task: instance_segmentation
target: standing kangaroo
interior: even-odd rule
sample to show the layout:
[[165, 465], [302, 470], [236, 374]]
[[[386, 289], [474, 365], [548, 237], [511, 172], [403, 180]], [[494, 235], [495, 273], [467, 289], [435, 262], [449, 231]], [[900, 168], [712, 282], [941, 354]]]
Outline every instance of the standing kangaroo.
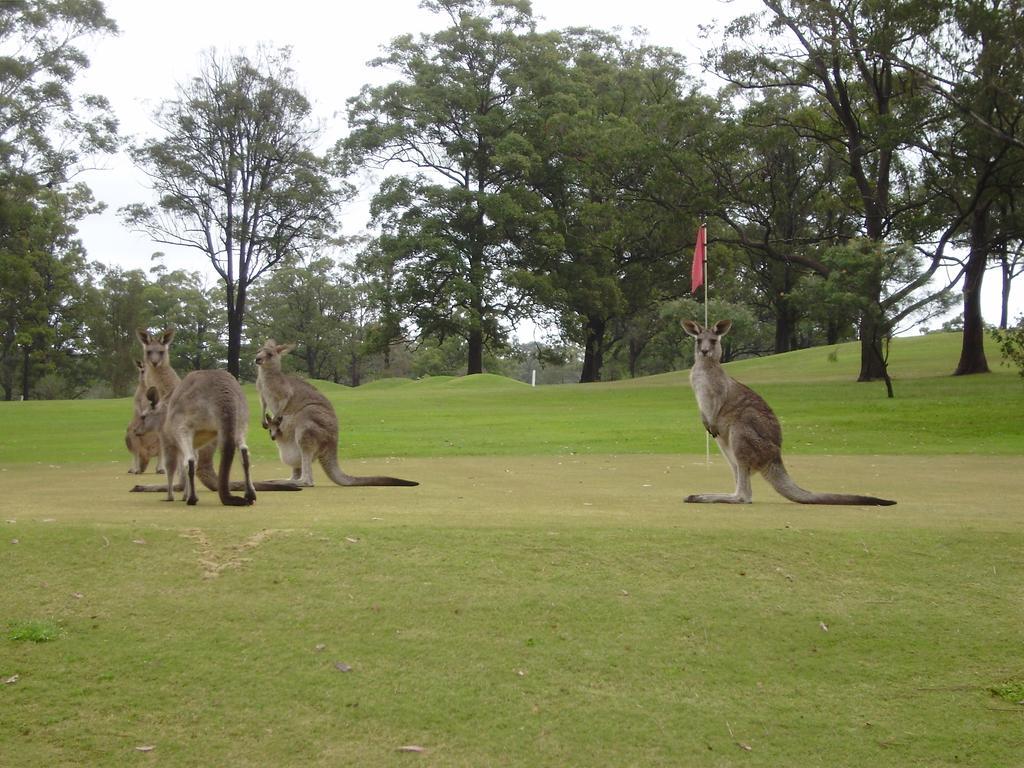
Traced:
[[136, 335], [143, 347], [143, 363], [144, 381], [148, 387], [156, 387], [160, 399], [165, 399], [171, 394], [181, 380], [171, 365], [170, 359], [169, 346], [175, 335], [175, 329], [169, 328], [156, 335], [150, 334], [147, 330], [137, 329]]
[[[282, 373], [281, 357], [293, 349], [294, 345], [279, 345], [271, 338], [258, 352], [255, 359], [257, 366], [257, 388], [260, 397], [262, 426], [270, 431], [271, 438], [276, 440], [282, 462], [292, 467], [292, 481], [303, 486], [313, 486], [312, 461], [317, 458], [324, 471], [333, 482], [342, 486], [417, 486], [418, 482], [385, 476], [352, 476], [345, 473], [339, 465], [337, 455], [339, 427], [334, 408], [324, 395], [306, 381]], [[273, 420], [268, 419], [268, 411], [273, 414]]]
[[[231, 374], [220, 369], [190, 372], [165, 400], [161, 400], [157, 386], [148, 389], [149, 408], [142, 415], [142, 430], [158, 429], [167, 473], [167, 501], [174, 500], [174, 475], [180, 465], [184, 470], [184, 499], [190, 506], [197, 503], [196, 488], [197, 450], [211, 444], [220, 449], [220, 463], [216, 487], [221, 503], [225, 505], [240, 506], [255, 503], [256, 495], [250, 476], [250, 463], [246, 437], [249, 416], [248, 405], [241, 387]], [[233, 496], [230, 492], [230, 470], [236, 449], [240, 453], [244, 476], [245, 497]]]
[[[150, 388], [155, 389], [158, 401], [167, 401], [182, 381], [171, 365], [169, 347], [176, 333], [172, 327], [157, 334], [150, 334], [147, 330], [137, 329], [136, 335], [142, 345], [144, 357], [140, 379], [145, 382], [147, 394]], [[216, 445], [210, 441], [198, 450], [196, 473], [204, 486], [212, 491], [219, 492], [219, 480], [213, 465], [213, 457]], [[301, 490], [295, 483], [276, 481], [255, 481], [254, 488], [260, 491], [295, 491]], [[135, 485], [131, 492], [161, 492], [165, 490], [164, 485]], [[133, 435], [140, 438], [149, 433], [157, 434], [159, 426], [151, 426], [147, 429], [144, 425], [137, 425]], [[235, 481], [230, 484], [230, 490], [247, 490], [245, 484]], [[156, 417], [151, 415], [148, 424], [156, 425]]]
[[746, 386], [731, 378], [721, 366], [722, 349], [719, 341], [731, 328], [732, 322], [725, 319], [706, 329], [690, 319], [681, 322], [687, 334], [695, 338], [695, 360], [689, 377], [704, 425], [732, 467], [737, 488], [733, 494], [695, 494], [686, 497], [685, 502], [751, 503], [752, 499], [750, 476], [752, 471], [761, 472], [776, 491], [791, 501], [808, 504], [851, 505], [893, 505], [895, 501], [869, 496], [812, 492], [799, 487], [785, 469], [781, 457], [782, 433], [777, 417], [763, 398]]
[[160, 473], [164, 472], [160, 451], [159, 434], [153, 431], [137, 435], [137, 431], [141, 423], [141, 415], [146, 410], [147, 402], [146, 393], [148, 389], [145, 379], [146, 364], [136, 360], [136, 365], [138, 369], [138, 382], [133, 402], [133, 417], [126, 430], [125, 439], [126, 446], [133, 456], [132, 466], [129, 470], [130, 474], [144, 474], [150, 460], [154, 456], [158, 457], [156, 472]]

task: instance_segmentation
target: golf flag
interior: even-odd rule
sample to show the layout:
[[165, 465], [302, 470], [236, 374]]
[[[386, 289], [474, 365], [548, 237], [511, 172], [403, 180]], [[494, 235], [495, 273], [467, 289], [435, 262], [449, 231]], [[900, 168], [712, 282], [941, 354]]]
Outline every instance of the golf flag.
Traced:
[[706, 225], [701, 225], [698, 229], [692, 267], [691, 282], [691, 293], [696, 293], [698, 289], [705, 281], [706, 247]]

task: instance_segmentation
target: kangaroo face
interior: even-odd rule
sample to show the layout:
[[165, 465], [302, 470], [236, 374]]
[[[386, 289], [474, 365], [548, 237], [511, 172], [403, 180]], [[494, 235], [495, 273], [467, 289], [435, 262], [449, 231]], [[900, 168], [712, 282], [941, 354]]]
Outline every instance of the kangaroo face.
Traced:
[[166, 329], [160, 334], [151, 334], [147, 331], [141, 329], [136, 331], [136, 335], [143, 347], [144, 359], [145, 364], [157, 367], [168, 364], [169, 356], [168, 348], [175, 334], [175, 329]]
[[268, 425], [267, 429], [272, 440], [276, 441], [282, 435], [281, 424], [284, 417], [276, 416], [268, 421]]
[[683, 320], [682, 325], [687, 334], [695, 338], [695, 358], [705, 358], [718, 363], [722, 356], [721, 337], [727, 334], [731, 327], [731, 321], [727, 320], [719, 321], [713, 326], [706, 328], [691, 320]]
[[255, 356], [255, 363], [262, 368], [276, 370], [280, 370], [281, 364], [281, 357], [294, 349], [295, 344], [280, 345], [273, 339], [268, 339]]

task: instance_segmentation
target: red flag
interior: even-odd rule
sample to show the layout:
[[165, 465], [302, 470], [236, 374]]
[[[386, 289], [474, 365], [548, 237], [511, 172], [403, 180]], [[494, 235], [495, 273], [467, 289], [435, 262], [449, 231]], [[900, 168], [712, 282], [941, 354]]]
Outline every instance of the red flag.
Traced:
[[706, 227], [702, 224], [698, 230], [696, 243], [693, 260], [691, 278], [691, 292], [696, 293], [699, 287], [704, 283], [705, 277], [706, 249]]

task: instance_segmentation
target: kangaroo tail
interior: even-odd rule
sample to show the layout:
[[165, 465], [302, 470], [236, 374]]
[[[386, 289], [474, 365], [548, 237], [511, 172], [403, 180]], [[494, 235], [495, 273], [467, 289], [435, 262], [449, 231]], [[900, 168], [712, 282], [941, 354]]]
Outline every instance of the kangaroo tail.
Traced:
[[781, 460], [777, 460], [763, 470], [765, 478], [779, 494], [792, 501], [804, 504], [839, 505], [864, 505], [883, 506], [894, 505], [897, 501], [870, 496], [847, 494], [825, 493], [815, 493], [802, 488], [794, 481], [785, 468]]
[[236, 429], [237, 415], [229, 409], [223, 416], [219, 429], [220, 464], [218, 473], [217, 492], [222, 504], [228, 506], [241, 506], [251, 504], [252, 500], [230, 494], [231, 483], [230, 478], [231, 466], [237, 449], [236, 438]]
[[418, 486], [419, 482], [386, 476], [352, 476], [347, 474], [341, 469], [336, 456], [332, 451], [320, 457], [320, 464], [324, 471], [333, 482], [341, 486]]
[[[302, 487], [293, 482], [285, 481], [269, 480], [271, 481], [253, 481], [255, 491], [301, 491]], [[159, 492], [165, 493], [167, 489], [166, 483], [162, 484], [137, 484], [128, 490], [134, 493]], [[242, 491], [246, 490], [244, 482], [236, 480], [228, 484], [231, 491]], [[178, 482], [173, 489], [180, 492], [184, 487]], [[217, 486], [214, 482], [212, 488], [206, 486], [212, 490], [217, 491]], [[197, 475], [202, 481], [202, 477], [197, 467]]]
[[216, 446], [215, 442], [210, 442], [198, 449], [198, 457], [196, 473], [200, 481], [208, 490], [219, 493], [219, 481], [218, 476], [213, 467], [213, 457]]
[[222, 504], [227, 505], [238, 505], [242, 502], [241, 498], [234, 496], [230, 493], [230, 472], [236, 448], [232, 435], [230, 433], [221, 436], [221, 452], [217, 488], [218, 495]]

